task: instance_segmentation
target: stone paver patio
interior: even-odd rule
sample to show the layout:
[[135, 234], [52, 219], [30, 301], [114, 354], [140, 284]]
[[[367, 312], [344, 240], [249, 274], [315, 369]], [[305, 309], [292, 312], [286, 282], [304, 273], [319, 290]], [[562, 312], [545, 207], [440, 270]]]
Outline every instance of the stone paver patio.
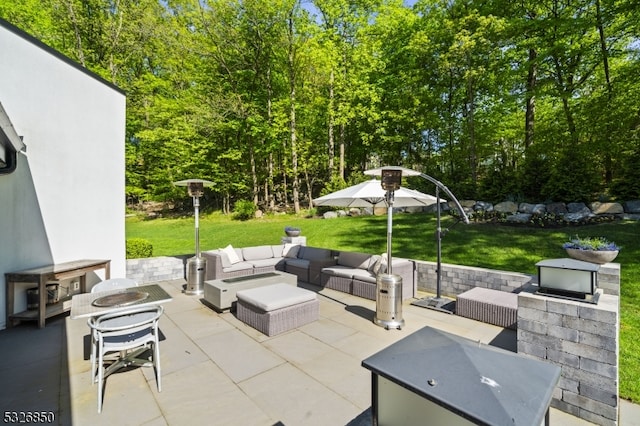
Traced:
[[[55, 411], [57, 424], [190, 425], [350, 425], [370, 424], [370, 372], [361, 366], [362, 360], [426, 325], [475, 340], [512, 350], [516, 347], [515, 331], [404, 303], [402, 312], [407, 326], [402, 330], [386, 330], [372, 323], [376, 302], [327, 289], [320, 290], [320, 320], [270, 338], [240, 322], [231, 312], [218, 313], [203, 304], [198, 296], [187, 296], [181, 293], [185, 280], [159, 282], [173, 297], [173, 301], [165, 305], [165, 314], [161, 320], [162, 391], [158, 394], [152, 370], [145, 368], [114, 374], [107, 381], [102, 415], [96, 412], [96, 387], [90, 383], [89, 362], [89, 331], [85, 320], [72, 320], [68, 317], [50, 318], [45, 329], [37, 329], [32, 322], [0, 332], [0, 406], [6, 411]], [[583, 425], [588, 423], [552, 408], [551, 425]], [[637, 405], [623, 403], [621, 425], [634, 425], [640, 418]], [[317, 291], [318, 287], [304, 286]]]

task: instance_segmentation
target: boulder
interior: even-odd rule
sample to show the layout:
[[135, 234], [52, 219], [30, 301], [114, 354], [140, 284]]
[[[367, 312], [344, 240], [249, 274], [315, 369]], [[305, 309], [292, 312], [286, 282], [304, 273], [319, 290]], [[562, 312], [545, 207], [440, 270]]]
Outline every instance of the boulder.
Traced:
[[[441, 213], [442, 212], [448, 211], [452, 209], [456, 209], [455, 203], [451, 202], [451, 206], [449, 203], [441, 201], [440, 204]], [[431, 213], [435, 213], [437, 210], [437, 203], [435, 203], [428, 206], [424, 206], [423, 208], [423, 212]]]
[[546, 213], [546, 206], [543, 204], [535, 204], [532, 211], [532, 214], [538, 215], [542, 215]]
[[541, 215], [539, 214], [544, 214], [546, 212], [546, 208], [544, 204], [539, 204], [521, 203], [518, 208], [518, 211], [522, 213], [534, 214]]
[[501, 213], [509, 213], [514, 214], [518, 211], [518, 207], [516, 203], [510, 201], [507, 201], [496, 204], [494, 207], [494, 210]]
[[624, 213], [624, 208], [620, 203], [610, 202], [605, 203], [597, 202], [593, 202], [590, 206], [591, 211], [596, 215], [603, 214], [620, 214]]
[[624, 209], [625, 213], [640, 213], [640, 200], [631, 200], [633, 201], [628, 201], [624, 203]]
[[410, 213], [418, 213], [423, 211], [423, 206], [410, 206], [405, 208], [405, 212]]
[[579, 202], [575, 202], [573, 203], [568, 203], [567, 206], [568, 213], [586, 213], [587, 211], [591, 212], [589, 208], [587, 207], [585, 203]]
[[477, 201], [473, 207], [474, 211], [484, 211], [489, 212], [494, 210], [494, 207], [492, 203], [481, 201]]
[[513, 223], [524, 224], [528, 223], [531, 219], [532, 215], [527, 213], [518, 213], [516, 214], [510, 215], [506, 217], [506, 221], [509, 223]]
[[326, 219], [333, 219], [338, 217], [338, 213], [334, 211], [328, 211], [323, 214], [323, 218]]
[[589, 209], [585, 207], [586, 210], [583, 209], [582, 211], [572, 213], [568, 213], [563, 216], [564, 220], [570, 223], [578, 223], [582, 222], [591, 217], [594, 216]]
[[551, 203], [546, 205], [546, 211], [549, 213], [557, 215], [563, 215], [567, 213], [568, 213], [567, 207], [564, 203], [558, 202], [554, 203]]
[[476, 201], [472, 200], [459, 200], [460, 205], [464, 208], [474, 208], [474, 207], [477, 203]]

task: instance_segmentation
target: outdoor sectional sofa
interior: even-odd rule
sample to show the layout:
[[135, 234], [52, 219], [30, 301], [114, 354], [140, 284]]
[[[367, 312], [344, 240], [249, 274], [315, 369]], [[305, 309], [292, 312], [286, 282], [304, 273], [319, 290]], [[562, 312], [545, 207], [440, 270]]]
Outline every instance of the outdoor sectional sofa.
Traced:
[[205, 280], [223, 279], [269, 272], [276, 270], [282, 271], [296, 275], [300, 281], [320, 284], [320, 272], [324, 266], [335, 264], [336, 253], [329, 249], [289, 244], [268, 245], [240, 248], [235, 248], [231, 246], [221, 249], [202, 252], [202, 256], [207, 260]]
[[[268, 245], [240, 248], [227, 247], [223, 249], [205, 251], [200, 254], [207, 260], [205, 280], [223, 279], [269, 272], [276, 270], [282, 271], [296, 275], [299, 281], [306, 282], [337, 290], [373, 300], [376, 298], [376, 277], [378, 273], [385, 273], [387, 268], [384, 256], [376, 255], [289, 244]], [[403, 281], [403, 299], [414, 297], [416, 293], [415, 263], [409, 259], [393, 258], [392, 273], [401, 276]]]
[[[387, 273], [386, 254], [382, 256], [356, 252], [340, 251], [337, 257], [335, 265], [324, 267], [321, 272], [321, 286], [352, 294], [372, 300], [376, 299], [377, 274]], [[415, 298], [416, 290], [415, 263], [411, 260], [399, 258], [392, 258], [392, 274], [402, 277], [402, 299]]]

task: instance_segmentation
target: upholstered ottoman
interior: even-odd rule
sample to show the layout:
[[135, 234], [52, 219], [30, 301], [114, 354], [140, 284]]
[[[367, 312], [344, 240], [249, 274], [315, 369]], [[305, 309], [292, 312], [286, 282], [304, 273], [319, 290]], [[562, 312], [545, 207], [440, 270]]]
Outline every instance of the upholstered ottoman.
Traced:
[[317, 320], [319, 316], [319, 302], [314, 292], [294, 286], [280, 283], [257, 288], [237, 291], [237, 318], [241, 321], [267, 335], [272, 336], [298, 327]]
[[518, 298], [517, 294], [480, 287], [476, 287], [457, 296], [456, 305], [456, 314], [468, 318], [507, 328], [516, 329], [517, 323], [517, 318]]

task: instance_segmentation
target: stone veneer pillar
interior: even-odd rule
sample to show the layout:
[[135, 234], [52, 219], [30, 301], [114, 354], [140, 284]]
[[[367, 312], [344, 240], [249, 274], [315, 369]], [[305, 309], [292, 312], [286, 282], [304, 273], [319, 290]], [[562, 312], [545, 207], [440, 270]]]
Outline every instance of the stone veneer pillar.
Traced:
[[598, 305], [535, 294], [538, 286], [530, 286], [518, 295], [517, 349], [519, 353], [550, 362], [561, 367], [562, 373], [551, 404], [555, 408], [599, 425], [617, 425], [619, 414], [619, 296], [615, 294], [607, 294], [601, 289], [597, 289], [600, 294]]

